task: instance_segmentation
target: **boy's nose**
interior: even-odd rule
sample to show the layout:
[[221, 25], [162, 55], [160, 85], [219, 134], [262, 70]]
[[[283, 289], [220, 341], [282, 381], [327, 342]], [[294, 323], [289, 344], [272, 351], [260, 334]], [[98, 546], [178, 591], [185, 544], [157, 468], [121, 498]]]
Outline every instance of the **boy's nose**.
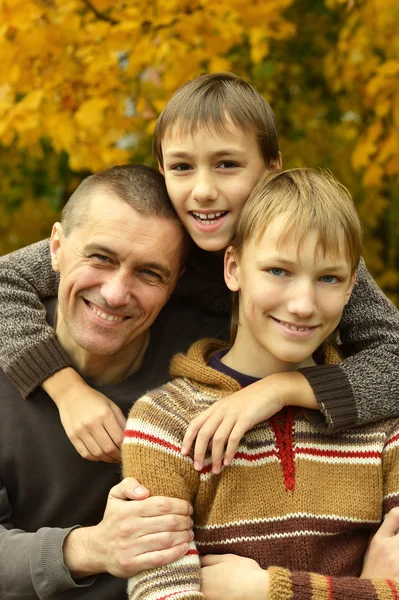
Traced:
[[195, 182], [192, 194], [193, 199], [201, 205], [207, 204], [216, 200], [218, 196], [216, 187], [211, 176], [199, 175]]
[[316, 305], [315, 292], [312, 285], [305, 284], [296, 286], [290, 298], [287, 303], [287, 308], [290, 314], [296, 315], [301, 318], [308, 318], [315, 314], [316, 310]]

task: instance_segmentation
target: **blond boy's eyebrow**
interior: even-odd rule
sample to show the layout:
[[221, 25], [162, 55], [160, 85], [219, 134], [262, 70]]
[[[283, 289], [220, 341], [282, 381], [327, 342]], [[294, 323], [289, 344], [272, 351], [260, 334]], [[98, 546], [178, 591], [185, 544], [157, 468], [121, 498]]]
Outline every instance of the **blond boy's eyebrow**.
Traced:
[[[275, 255], [267, 259], [267, 263], [273, 263], [275, 262], [285, 266], [290, 267], [297, 266], [298, 262], [296, 261], [292, 261], [281, 256]], [[330, 270], [336, 272], [343, 271], [343, 272], [347, 270], [347, 266], [345, 262], [345, 264], [328, 264], [322, 265], [322, 270]], [[259, 266], [262, 266], [266, 261], [259, 261]]]

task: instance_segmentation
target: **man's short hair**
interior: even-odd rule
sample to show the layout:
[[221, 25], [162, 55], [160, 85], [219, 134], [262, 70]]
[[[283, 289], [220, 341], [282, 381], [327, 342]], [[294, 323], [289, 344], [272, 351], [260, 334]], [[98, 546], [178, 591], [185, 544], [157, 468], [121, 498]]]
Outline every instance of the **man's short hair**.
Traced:
[[161, 113], [156, 124], [153, 141], [153, 152], [159, 163], [163, 166], [162, 140], [169, 131], [176, 127], [180, 135], [191, 135], [197, 132], [199, 128], [205, 128], [210, 132], [222, 133], [228, 129], [228, 118], [237, 126], [255, 134], [266, 166], [278, 158], [279, 149], [277, 129], [274, 114], [269, 104], [254, 87], [237, 75], [226, 72], [218, 72], [199, 76], [181, 86], [171, 98]]
[[135, 210], [142, 215], [168, 219], [180, 223], [168, 196], [163, 176], [156, 170], [148, 166], [128, 164], [129, 165], [117, 166], [98, 172], [84, 179], [69, 199], [62, 212], [62, 223], [65, 236], [69, 235], [72, 229], [84, 223], [87, 215], [90, 202], [97, 191], [104, 191], [126, 202]]

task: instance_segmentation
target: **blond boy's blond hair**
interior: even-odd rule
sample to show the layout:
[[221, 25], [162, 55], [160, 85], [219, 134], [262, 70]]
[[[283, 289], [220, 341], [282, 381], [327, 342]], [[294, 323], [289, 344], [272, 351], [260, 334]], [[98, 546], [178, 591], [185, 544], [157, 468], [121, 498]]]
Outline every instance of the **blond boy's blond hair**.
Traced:
[[181, 86], [175, 93], [164, 108], [157, 121], [153, 139], [153, 154], [163, 167], [162, 141], [167, 134], [172, 131], [182, 136], [191, 135], [197, 132], [199, 128], [203, 128], [212, 134], [225, 132], [229, 127], [229, 121], [246, 131], [253, 132], [257, 140], [266, 166], [277, 160], [279, 154], [277, 129], [274, 114], [269, 104], [254, 87], [237, 75], [226, 72], [218, 72], [199, 76]]

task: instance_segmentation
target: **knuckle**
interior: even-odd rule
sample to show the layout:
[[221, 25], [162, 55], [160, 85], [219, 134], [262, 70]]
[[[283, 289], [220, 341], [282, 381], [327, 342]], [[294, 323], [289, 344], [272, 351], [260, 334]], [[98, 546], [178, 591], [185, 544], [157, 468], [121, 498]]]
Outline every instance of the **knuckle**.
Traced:
[[158, 504], [158, 510], [162, 513], [160, 514], [165, 514], [170, 513], [172, 508], [170, 499], [166, 498], [167, 497], [163, 497], [159, 499]]
[[164, 532], [160, 537], [160, 542], [162, 547], [164, 548], [168, 548], [175, 544], [173, 542], [174, 538], [171, 532]]

